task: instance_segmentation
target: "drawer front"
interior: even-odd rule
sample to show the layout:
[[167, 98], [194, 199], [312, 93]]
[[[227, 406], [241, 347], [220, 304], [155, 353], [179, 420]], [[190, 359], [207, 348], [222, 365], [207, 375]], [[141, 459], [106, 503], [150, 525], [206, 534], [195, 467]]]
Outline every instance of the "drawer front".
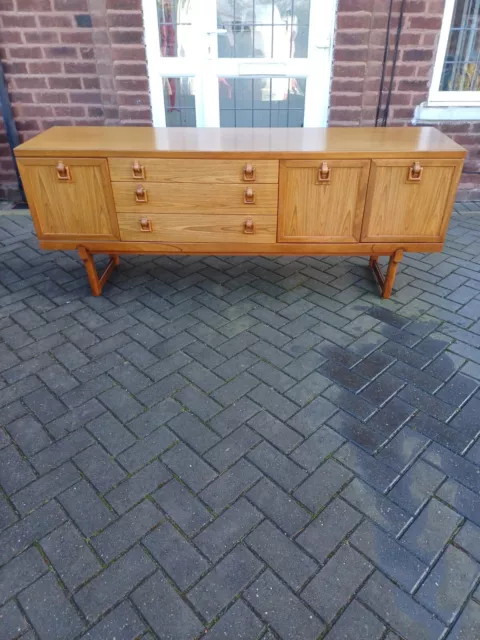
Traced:
[[226, 243], [230, 242], [258, 243], [274, 243], [276, 239], [276, 216], [259, 214], [255, 214], [250, 217], [246, 215], [215, 215], [211, 214], [200, 216], [190, 214], [154, 214], [143, 217], [137, 213], [129, 213], [118, 214], [121, 241], [185, 242], [192, 243], [207, 242]]
[[203, 214], [248, 214], [252, 213], [277, 214], [278, 185], [252, 185], [187, 184], [145, 183], [126, 182], [122, 183], [113, 183], [114, 196], [117, 212], [164, 213]]
[[133, 158], [109, 158], [109, 164], [112, 181], [127, 182], [134, 180], [148, 182], [185, 183], [233, 183], [261, 183], [274, 184], [278, 183], [278, 161], [272, 160], [231, 160], [179, 159]]
[[413, 158], [409, 160], [372, 160], [372, 165], [362, 230], [362, 241], [385, 242], [407, 241], [416, 242], [443, 242], [454, 203], [455, 195], [462, 169], [463, 161], [454, 159], [449, 160]]

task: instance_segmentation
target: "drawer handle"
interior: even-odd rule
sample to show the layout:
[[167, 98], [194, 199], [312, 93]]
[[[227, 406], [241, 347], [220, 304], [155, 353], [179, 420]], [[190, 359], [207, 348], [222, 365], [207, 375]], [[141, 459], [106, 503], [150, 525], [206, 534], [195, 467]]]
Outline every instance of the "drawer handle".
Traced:
[[244, 203], [247, 204], [255, 204], [255, 191], [250, 188], [246, 188], [244, 194]]
[[248, 182], [255, 181], [256, 177], [256, 172], [255, 167], [251, 164], [247, 164], [244, 166], [243, 177], [244, 181]]
[[60, 180], [70, 181], [71, 179], [71, 175], [70, 168], [63, 163], [62, 161], [59, 161], [56, 166], [57, 178]]
[[135, 160], [132, 165], [132, 174], [134, 179], [146, 179], [145, 166], [141, 165], [139, 161]]
[[141, 220], [140, 218], [140, 223], [141, 231], [144, 232], [152, 232], [153, 228], [151, 220], [147, 218], [142, 218]]
[[148, 201], [148, 197], [147, 190], [141, 185], [140, 185], [136, 188], [135, 195], [135, 199], [137, 203], [147, 203]]
[[318, 182], [321, 183], [325, 184], [330, 182], [330, 169], [327, 163], [328, 162], [323, 161], [321, 165], [318, 172]]
[[423, 172], [423, 168], [420, 163], [421, 162], [415, 161], [412, 165], [409, 170], [408, 181], [413, 182], [418, 182], [421, 180]]
[[255, 225], [253, 219], [249, 218], [245, 220], [244, 225], [244, 233], [247, 234], [254, 234], [255, 230]]

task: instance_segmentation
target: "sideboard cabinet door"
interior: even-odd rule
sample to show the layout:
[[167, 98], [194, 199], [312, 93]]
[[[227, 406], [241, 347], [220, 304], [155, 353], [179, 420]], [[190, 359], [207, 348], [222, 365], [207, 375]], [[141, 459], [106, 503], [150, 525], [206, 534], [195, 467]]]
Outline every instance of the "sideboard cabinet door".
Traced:
[[406, 241], [417, 242], [442, 242], [445, 236], [463, 164], [462, 160], [412, 159], [402, 160], [372, 160], [368, 192], [361, 241], [386, 242]]
[[118, 228], [108, 168], [107, 159], [86, 158], [78, 159], [66, 158], [62, 159], [44, 158], [21, 159], [17, 162], [39, 238], [83, 238], [88, 239], [109, 238], [119, 238]]
[[278, 242], [332, 242], [359, 242], [366, 195], [370, 164], [369, 160], [327, 160], [293, 160], [280, 162], [279, 189]]

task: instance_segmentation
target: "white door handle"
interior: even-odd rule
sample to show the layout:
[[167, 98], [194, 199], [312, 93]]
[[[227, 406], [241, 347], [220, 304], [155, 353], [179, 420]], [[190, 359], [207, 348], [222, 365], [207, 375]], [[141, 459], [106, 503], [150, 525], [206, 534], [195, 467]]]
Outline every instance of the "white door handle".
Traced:
[[211, 31], [206, 31], [207, 35], [225, 34], [227, 33], [227, 29], [223, 28], [221, 28]]

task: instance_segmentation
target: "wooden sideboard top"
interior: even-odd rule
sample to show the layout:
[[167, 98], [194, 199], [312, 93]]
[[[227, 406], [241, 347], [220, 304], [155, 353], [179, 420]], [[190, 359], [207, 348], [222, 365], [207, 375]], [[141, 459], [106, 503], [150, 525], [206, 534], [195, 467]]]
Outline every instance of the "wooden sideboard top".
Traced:
[[433, 127], [392, 127], [384, 128], [362, 127], [313, 128], [184, 128], [121, 127], [53, 127], [15, 148], [16, 157], [85, 157], [126, 156], [145, 157], [166, 155], [180, 158], [209, 157], [213, 158], [244, 157], [281, 158], [285, 159], [329, 157], [388, 158], [422, 157], [463, 158], [466, 154], [466, 150]]

